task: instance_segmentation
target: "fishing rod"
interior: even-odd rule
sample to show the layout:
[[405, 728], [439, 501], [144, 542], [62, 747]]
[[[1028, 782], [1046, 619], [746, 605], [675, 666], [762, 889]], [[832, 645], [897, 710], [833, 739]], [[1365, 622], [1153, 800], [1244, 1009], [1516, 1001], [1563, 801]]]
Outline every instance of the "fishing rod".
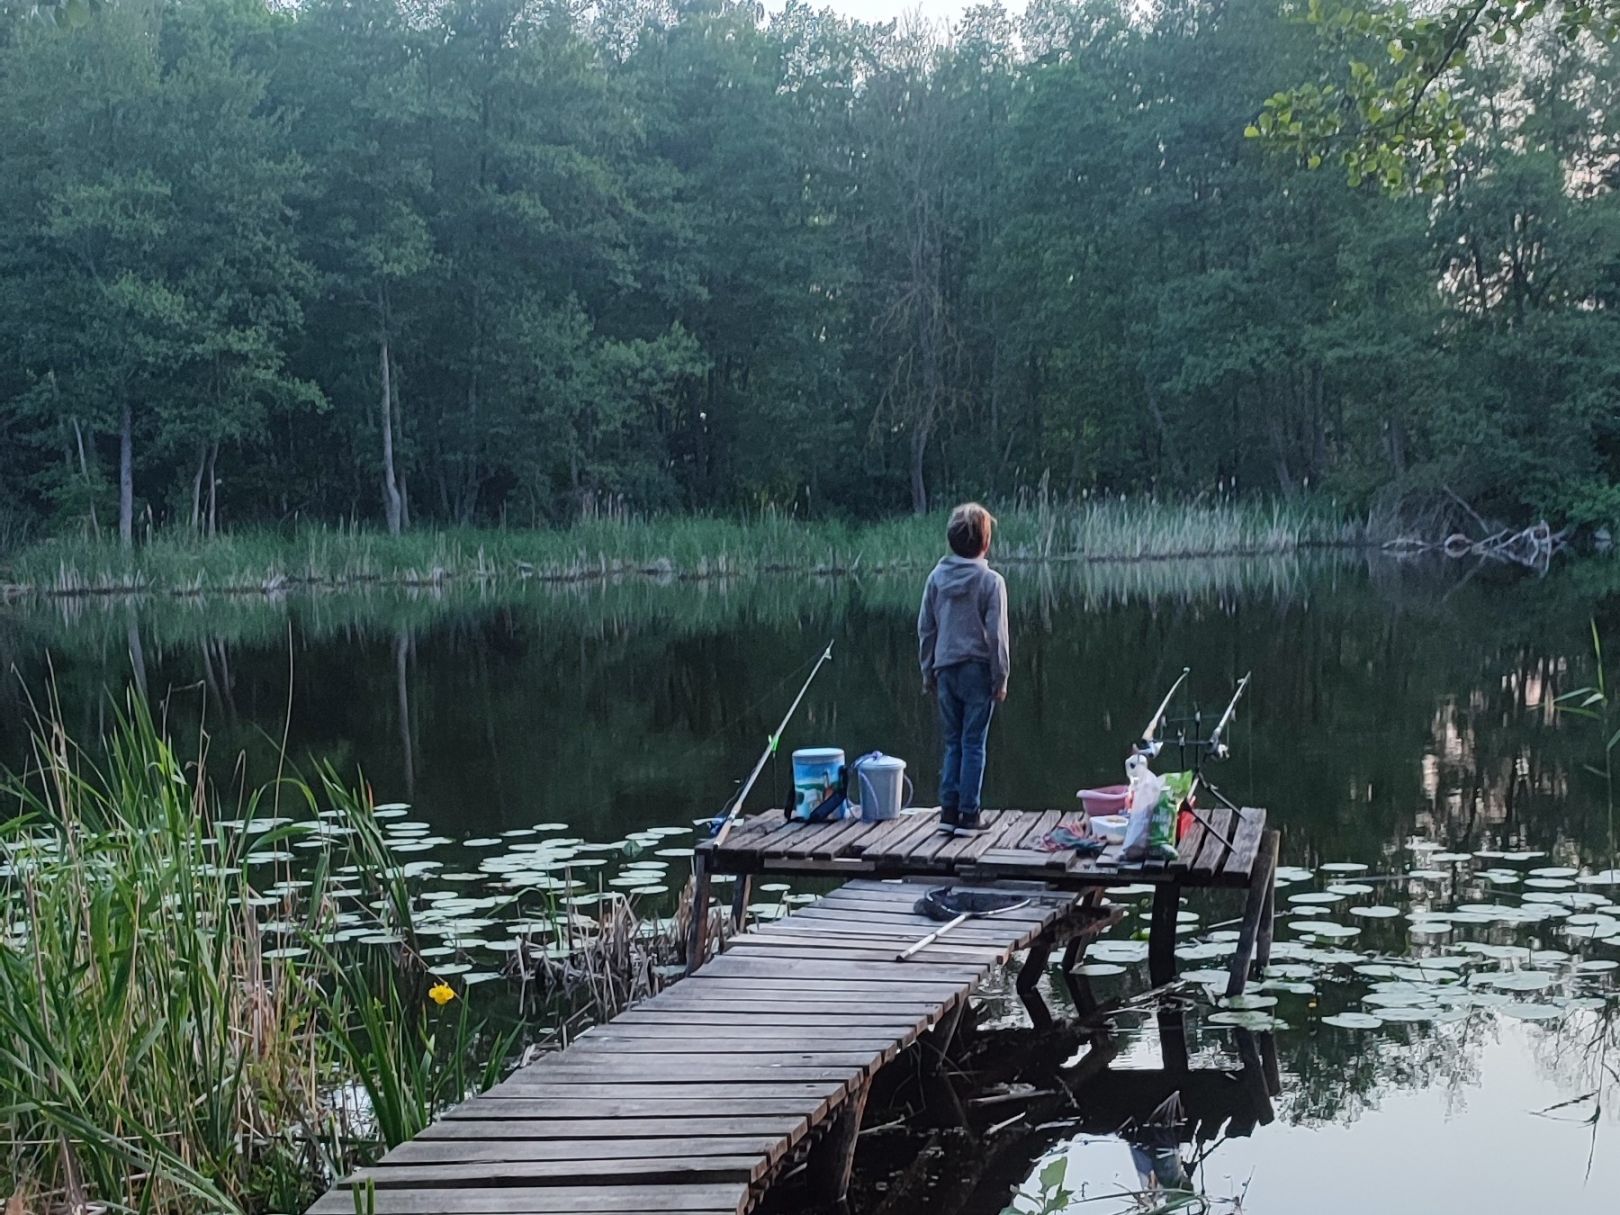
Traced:
[[1252, 672], [1245, 674], [1239, 682], [1232, 697], [1213, 730], [1207, 744], [1211, 756], [1217, 760], [1228, 758], [1229, 750], [1221, 740], [1224, 732], [1235, 714], [1238, 702], [1243, 696], [1249, 684]]
[[1150, 756], [1157, 756], [1162, 749], [1163, 743], [1155, 737], [1163, 724], [1170, 704], [1176, 693], [1189, 676], [1191, 668], [1184, 666], [1180, 675], [1173, 684], [1150, 719], [1136, 746], [1136, 750]]
[[713, 830], [713, 838], [716, 845], [723, 842], [741, 809], [744, 802], [766, 765], [778, 749], [781, 737], [822, 667], [831, 660], [834, 641], [829, 641], [824, 651], [814, 664], [810, 672], [777, 728], [769, 737], [765, 748], [745, 782], [716, 823]]

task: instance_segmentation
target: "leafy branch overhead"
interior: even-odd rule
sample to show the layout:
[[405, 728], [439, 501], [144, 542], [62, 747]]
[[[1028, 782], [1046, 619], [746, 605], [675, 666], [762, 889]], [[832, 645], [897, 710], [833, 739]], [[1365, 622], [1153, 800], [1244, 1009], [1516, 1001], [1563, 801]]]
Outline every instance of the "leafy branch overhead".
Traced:
[[1405, 3], [1367, 6], [1333, 0], [1310, 0], [1296, 16], [1311, 24], [1331, 51], [1329, 70], [1316, 79], [1272, 95], [1244, 134], [1288, 151], [1313, 170], [1332, 160], [1342, 164], [1353, 187], [1370, 180], [1390, 190], [1412, 185], [1428, 191], [1439, 189], [1469, 131], [1451, 83], [1489, 48], [1508, 45], [1539, 29], [1571, 45], [1586, 37], [1612, 40], [1620, 26], [1620, 4], [1613, 0], [1466, 0], [1416, 8]]

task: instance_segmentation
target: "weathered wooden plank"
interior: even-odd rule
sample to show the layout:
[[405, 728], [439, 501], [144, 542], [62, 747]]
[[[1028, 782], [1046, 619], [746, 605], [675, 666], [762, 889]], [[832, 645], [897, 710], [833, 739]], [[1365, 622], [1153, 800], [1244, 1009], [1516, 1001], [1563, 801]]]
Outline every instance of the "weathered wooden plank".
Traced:
[[698, 1009], [713, 1013], [735, 1013], [785, 1011], [801, 1011], [809, 1013], [843, 1013], [860, 1012], [897, 1018], [926, 1011], [939, 1005], [942, 1001], [931, 996], [875, 997], [872, 993], [832, 990], [811, 992], [796, 1000], [792, 993], [762, 989], [734, 991], [708, 984], [717, 990], [706, 994], [680, 991], [640, 1003], [627, 1010], [617, 1020], [637, 1015], [672, 1013]]
[[[821, 1037], [808, 1027], [775, 1027], [776, 1038], [743, 1037], [728, 1033], [724, 1026], [706, 1026], [704, 1034], [676, 1038], [665, 1035], [582, 1036], [569, 1047], [571, 1053], [586, 1054], [614, 1053], [648, 1055], [720, 1055], [736, 1058], [738, 1062], [750, 1062], [754, 1056], [779, 1056], [786, 1043], [803, 1043]], [[907, 1030], [873, 1036], [870, 1032], [857, 1034], [845, 1029], [838, 1036], [839, 1058], [878, 1058], [891, 1056]]]
[[[742, 1213], [749, 1195], [747, 1184], [699, 1185], [658, 1185], [610, 1185], [447, 1188], [443, 1187], [378, 1191], [373, 1215], [559, 1215], [609, 1212], [634, 1213], [666, 1211]], [[308, 1215], [355, 1215], [355, 1195], [342, 1188], [326, 1194], [311, 1207]]]
[[[923, 923], [894, 925], [888, 922], [873, 922], [862, 919], [842, 920], [822, 918], [807, 922], [796, 915], [758, 925], [752, 931], [759, 936], [794, 938], [804, 936], [816, 938], [853, 937], [899, 941], [914, 941], [928, 935]], [[951, 936], [966, 942], [1014, 949], [1026, 926], [996, 927], [993, 921], [984, 923], [969, 921], [952, 931]]]
[[1016, 841], [1010, 845], [1014, 850], [1038, 852], [1043, 855], [1048, 855], [1041, 846], [1041, 842], [1047, 833], [1060, 823], [1063, 817], [1061, 811], [1049, 809], [1041, 812], [1030, 812], [1030, 819], [1020, 837], [1015, 837]]
[[561, 1054], [554, 1060], [539, 1060], [513, 1076], [508, 1091], [572, 1084], [597, 1084], [615, 1079], [634, 1079], [643, 1084], [691, 1084], [696, 1078], [734, 1083], [790, 1081], [847, 1081], [859, 1073], [859, 1066], [837, 1056], [821, 1063], [751, 1062], [717, 1060], [687, 1055], [662, 1056], [657, 1065], [641, 1056], [615, 1059], [596, 1056], [564, 1058]]
[[1190, 868], [1198, 856], [1204, 841], [1205, 831], [1204, 823], [1198, 818], [1194, 818], [1189, 829], [1178, 842], [1177, 859], [1173, 867], [1185, 870]]
[[1228, 848], [1221, 837], [1230, 838], [1233, 827], [1233, 815], [1231, 810], [1225, 807], [1215, 807], [1208, 810], [1202, 810], [1210, 829], [1206, 830], [1204, 841], [1197, 859], [1193, 863], [1189, 871], [1195, 879], [1207, 880], [1219, 872]]
[[[726, 1136], [795, 1138], [826, 1110], [805, 1111], [812, 1104], [803, 1099], [781, 1100], [737, 1098], [725, 1103], [698, 1100], [614, 1102], [589, 1098], [563, 1099], [550, 1097], [498, 1100], [478, 1107], [479, 1117], [466, 1116], [466, 1105], [425, 1129], [414, 1143], [443, 1139], [456, 1141], [517, 1140], [637, 1139], [664, 1135], [672, 1119], [678, 1120], [688, 1133], [700, 1136]], [[569, 1117], [574, 1110], [589, 1110], [593, 1117]], [[759, 1112], [755, 1107], [785, 1111], [780, 1113]]]
[[[590, 1030], [574, 1040], [581, 1044], [596, 1040], [648, 1039], [666, 1042], [720, 1038], [744, 1048], [741, 1044], [780, 1045], [785, 1036], [782, 1030], [793, 1028], [759, 1024], [746, 1015], [735, 1017], [691, 1009], [661, 1022], [629, 1021], [619, 1018]], [[841, 1045], [852, 1039], [859, 1041], [863, 1050], [870, 1041], [880, 1044], [906, 1032], [924, 1019], [920, 1014], [903, 1023], [900, 1018], [880, 1018], [869, 1015], [854, 1014], [847, 1017], [837, 1026]], [[806, 1028], [827, 1023], [818, 1016], [803, 1015], [798, 1020]]]
[[902, 815], [888, 822], [869, 825], [873, 828], [858, 840], [853, 842], [852, 853], [864, 857], [882, 855], [905, 837], [919, 830], [923, 822], [935, 820], [932, 814]]
[[444, 1187], [559, 1183], [590, 1184], [594, 1178], [610, 1174], [616, 1184], [702, 1180], [752, 1183], [763, 1178], [771, 1163], [765, 1155], [751, 1153], [727, 1156], [679, 1155], [650, 1158], [610, 1157], [581, 1160], [544, 1160], [499, 1163], [431, 1163], [375, 1166], [357, 1171], [343, 1183], [351, 1186], [372, 1185], [379, 1189], [417, 1189], [425, 1186]]
[[1253, 868], [1265, 826], [1266, 814], [1263, 809], [1245, 808], [1239, 811], [1238, 821], [1232, 839], [1233, 846], [1223, 865], [1223, 872], [1230, 877], [1248, 877]]
[[925, 981], [935, 982], [944, 981], [963, 984], [976, 982], [984, 968], [947, 964], [936, 966], [930, 963], [908, 965], [897, 971], [893, 963], [828, 961], [824, 962], [794, 962], [764, 958], [744, 958], [732, 953], [710, 962], [703, 970], [713, 978], [758, 978], [773, 977], [799, 981], [820, 980], [864, 979], [887, 984], [905, 985]]
[[913, 845], [922, 840], [931, 838], [939, 832], [938, 811], [928, 814], [908, 817], [905, 830], [888, 834], [879, 841], [868, 845], [862, 852], [863, 859], [881, 864], [895, 864], [907, 857]]
[[[953, 978], [939, 979], [927, 971], [914, 971], [907, 982], [900, 984], [890, 981], [849, 980], [839, 984], [841, 997], [846, 995], [861, 996], [875, 1000], [952, 999], [964, 989], [964, 984]], [[791, 976], [759, 975], [704, 976], [700, 974], [688, 980], [694, 988], [712, 986], [731, 994], [743, 989], [750, 989], [758, 993], [779, 995], [784, 992], [805, 993], [804, 983], [795, 983]]]
[[824, 841], [846, 830], [849, 825], [849, 821], [841, 819], [822, 823], [791, 823], [785, 831], [773, 834], [767, 841], [762, 851], [763, 855], [770, 857], [789, 857], [803, 859], [814, 859], [815, 849]]
[[669, 1134], [656, 1138], [565, 1138], [471, 1141], [414, 1139], [385, 1154], [376, 1167], [397, 1167], [438, 1164], [492, 1164], [555, 1161], [591, 1162], [622, 1159], [644, 1160], [685, 1156], [756, 1156], [773, 1163], [790, 1147], [782, 1135], [725, 1136], [709, 1135], [673, 1116], [664, 1124]]
[[[857, 961], [890, 962], [904, 946], [893, 943], [872, 942], [864, 946], [831, 942], [787, 942], [767, 940], [738, 945], [736, 952], [739, 956], [815, 960], [835, 959]], [[973, 946], [944, 939], [926, 947], [915, 956], [926, 956], [930, 962], [991, 966], [1003, 959], [1005, 951], [993, 947]]]
[[[829, 895], [814, 905], [821, 908], [834, 908], [878, 916], [915, 916], [915, 902], [923, 895], [920, 890], [907, 899], [879, 899], [862, 893]], [[1041, 925], [1051, 918], [1053, 909], [1033, 904], [995, 916], [996, 922], [1008, 924]], [[942, 880], [938, 885], [955, 887], [955, 883]], [[1020, 895], [1020, 891], [1008, 890], [1000, 893]], [[1041, 853], [1043, 860], [1051, 854]]]
[[782, 1076], [761, 1082], [753, 1078], [735, 1079], [722, 1076], [707, 1080], [696, 1075], [671, 1080], [663, 1077], [630, 1078], [601, 1075], [597, 1092], [582, 1093], [576, 1088], [577, 1080], [549, 1070], [542, 1076], [533, 1065], [520, 1069], [479, 1099], [538, 1098], [552, 1092], [560, 1098], [583, 1098], [640, 1099], [654, 1097], [718, 1100], [732, 1097], [803, 1098], [807, 1108], [820, 1100], [839, 1100], [848, 1087], [849, 1069], [835, 1069], [828, 1076]]
[[[852, 926], [852, 930], [811, 932], [796, 931], [752, 934], [745, 940], [737, 937], [732, 943], [734, 948], [806, 951], [815, 956], [826, 952], [886, 948], [892, 952], [896, 944], [913, 943], [929, 935], [911, 929], [899, 933], [885, 932], [879, 925], [864, 929]], [[1008, 951], [1012, 934], [1003, 934], [1000, 940], [984, 936], [957, 938], [957, 934], [973, 920], [952, 930], [949, 941], [939, 942], [963, 956], [964, 961], [994, 961]]]
[[1026, 832], [1025, 811], [1006, 811], [979, 837], [965, 837], [950, 849], [950, 858], [957, 862], [972, 862], [994, 848], [1004, 846], [1012, 839], [1021, 838]]

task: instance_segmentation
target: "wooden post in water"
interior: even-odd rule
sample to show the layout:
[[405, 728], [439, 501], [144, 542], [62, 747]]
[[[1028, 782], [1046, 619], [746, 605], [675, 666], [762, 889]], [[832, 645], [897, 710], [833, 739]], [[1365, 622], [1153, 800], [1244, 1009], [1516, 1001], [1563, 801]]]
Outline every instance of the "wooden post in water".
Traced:
[[818, 1206], [829, 1207], [842, 1203], [847, 1195], [858, 1137], [870, 1085], [868, 1081], [862, 1084], [837, 1111], [822, 1138], [811, 1148], [807, 1161], [807, 1183], [813, 1200]]
[[687, 945], [686, 972], [689, 976], [703, 964], [707, 950], [711, 881], [707, 856], [701, 848], [695, 854], [693, 860], [693, 893], [691, 907], [692, 918], [689, 927]]
[[1163, 986], [1173, 981], [1176, 973], [1175, 952], [1177, 917], [1180, 907], [1180, 882], [1168, 881], [1155, 886], [1149, 937], [1149, 960], [1150, 980], [1155, 987]]
[[731, 908], [731, 931], [736, 934], [743, 929], [752, 889], [752, 874], [741, 874], [736, 877]]
[[1275, 875], [1280, 852], [1280, 833], [1274, 830], [1269, 832], [1270, 840], [1262, 849], [1262, 854], [1270, 857], [1270, 873], [1266, 881], [1264, 905], [1258, 931], [1255, 959], [1262, 977], [1270, 961], [1275, 919]]
[[1273, 892], [1279, 845], [1279, 832], [1269, 830], [1263, 836], [1253, 863], [1247, 897], [1235, 955], [1232, 962], [1226, 994], [1229, 998], [1242, 994], [1247, 982], [1251, 960], [1264, 919], [1268, 938], [1267, 951], [1269, 956], [1270, 923], [1265, 914], [1268, 897]]

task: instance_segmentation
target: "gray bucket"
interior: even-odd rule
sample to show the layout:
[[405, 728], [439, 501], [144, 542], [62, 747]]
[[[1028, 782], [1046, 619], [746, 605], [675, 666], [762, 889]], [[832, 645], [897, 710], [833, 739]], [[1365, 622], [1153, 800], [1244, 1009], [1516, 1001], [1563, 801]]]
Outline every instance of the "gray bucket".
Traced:
[[855, 773], [862, 820], [878, 822], [894, 820], [910, 799], [911, 783], [905, 774], [906, 766], [905, 761], [896, 757], [881, 754], [857, 761]]

